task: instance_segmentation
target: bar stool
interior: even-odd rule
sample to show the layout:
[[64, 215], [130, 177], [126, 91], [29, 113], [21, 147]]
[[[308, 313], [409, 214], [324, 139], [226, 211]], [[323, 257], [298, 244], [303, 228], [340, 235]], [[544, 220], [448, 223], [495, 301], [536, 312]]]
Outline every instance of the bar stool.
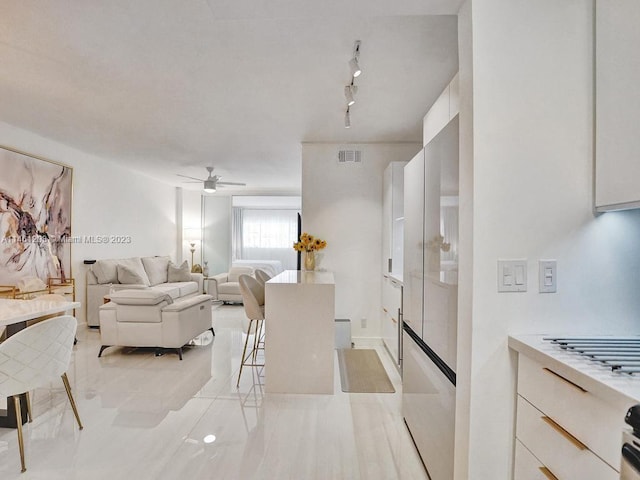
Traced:
[[[264, 349], [263, 332], [264, 322], [265, 318], [264, 313], [264, 285], [259, 283], [256, 279], [248, 275], [239, 275], [239, 285], [242, 296], [245, 313], [249, 320], [237, 382], [238, 388], [243, 368], [244, 366], [254, 366], [263, 367], [265, 363], [257, 363], [257, 357], [258, 351]], [[253, 346], [248, 353], [249, 338], [253, 331]]]
[[264, 286], [265, 283], [272, 278], [269, 274], [264, 271], [260, 269], [256, 269], [254, 272], [255, 278]]

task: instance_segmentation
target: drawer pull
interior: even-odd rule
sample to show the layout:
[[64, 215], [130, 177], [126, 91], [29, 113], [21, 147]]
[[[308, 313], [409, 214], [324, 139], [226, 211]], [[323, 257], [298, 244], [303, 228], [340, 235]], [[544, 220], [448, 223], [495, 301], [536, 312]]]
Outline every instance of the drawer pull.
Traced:
[[583, 388], [575, 383], [567, 379], [561, 375], [548, 368], [544, 367], [543, 370], [553, 375], [567, 383], [580, 391], [587, 394], [587, 390]]
[[383, 307], [383, 309], [384, 313], [388, 313], [387, 309]]
[[587, 446], [578, 440], [578, 439], [549, 417], [547, 416], [543, 416], [540, 418], [553, 428], [560, 434], [577, 448], [580, 450], [586, 450]]
[[558, 476], [557, 478], [547, 467], [539, 467], [539, 469], [546, 478], [550, 480], [558, 480]]
[[397, 320], [395, 318], [391, 317], [392, 322], [395, 324], [397, 324]]

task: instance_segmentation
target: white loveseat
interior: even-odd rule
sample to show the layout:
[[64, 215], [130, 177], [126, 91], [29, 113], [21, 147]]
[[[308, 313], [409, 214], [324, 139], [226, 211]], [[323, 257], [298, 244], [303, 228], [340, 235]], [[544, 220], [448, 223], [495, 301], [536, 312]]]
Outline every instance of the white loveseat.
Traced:
[[203, 275], [199, 273], [191, 273], [185, 263], [179, 267], [172, 264], [169, 256], [135, 257], [124, 259], [109, 259], [99, 260], [87, 271], [86, 288], [87, 323], [91, 328], [100, 326], [99, 309], [105, 302], [105, 296], [115, 291], [126, 289], [146, 289], [152, 287], [167, 294], [174, 300], [198, 295], [203, 293]]
[[101, 338], [102, 344], [98, 356], [101, 357], [104, 350], [112, 346], [147, 347], [155, 347], [159, 349], [174, 349], [182, 361], [182, 347], [188, 342], [208, 329], [215, 335], [212, 325], [211, 295], [199, 294], [174, 301], [170, 295], [155, 287], [146, 289], [126, 289], [117, 291], [111, 294], [111, 301], [99, 308]]

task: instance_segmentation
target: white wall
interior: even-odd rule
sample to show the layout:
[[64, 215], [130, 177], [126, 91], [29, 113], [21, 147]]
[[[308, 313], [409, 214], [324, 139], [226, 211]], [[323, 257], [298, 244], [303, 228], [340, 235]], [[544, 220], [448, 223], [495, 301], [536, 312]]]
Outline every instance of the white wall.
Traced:
[[[122, 168], [106, 160], [0, 122], [0, 145], [59, 162], [73, 167], [72, 236], [97, 235], [122, 235], [131, 236], [131, 244], [100, 244], [78, 243], [72, 245], [72, 274], [77, 284], [76, 300], [85, 303], [85, 267], [82, 262], [86, 259], [117, 258], [142, 255], [170, 255], [174, 258], [176, 253], [175, 202], [175, 188], [147, 177]], [[84, 310], [76, 311], [79, 318], [84, 318]]]
[[[336, 155], [341, 145], [327, 144], [302, 144], [302, 225], [304, 230], [327, 241], [328, 247], [322, 251], [318, 267], [334, 272], [336, 284], [336, 318], [351, 318], [353, 337], [368, 338], [381, 336], [380, 318], [382, 257], [382, 213], [383, 173], [386, 166], [393, 161], [408, 161], [421, 149], [421, 144], [362, 144], [349, 146], [363, 151], [363, 164], [338, 164]], [[363, 317], [367, 326], [361, 326]]]
[[[627, 333], [640, 331], [640, 297], [637, 293], [640, 268], [640, 212], [609, 213], [597, 218], [592, 215], [593, 101], [592, 45], [593, 3], [588, 0], [486, 0], [471, 4], [473, 73], [472, 107], [462, 104], [460, 116], [473, 115], [473, 184], [462, 183], [473, 203], [472, 211], [461, 206], [461, 222], [472, 222], [473, 252], [460, 252], [462, 278], [465, 262], [471, 262], [473, 288], [470, 296], [472, 317], [460, 316], [461, 345], [471, 350], [459, 355], [460, 391], [468, 389], [470, 396], [460, 395], [459, 402], [468, 402], [470, 417], [457, 419], [468, 424], [468, 472], [456, 471], [456, 478], [511, 478], [514, 425], [515, 359], [506, 346], [508, 333]], [[527, 258], [529, 271], [528, 292], [496, 294], [497, 258]], [[556, 259], [558, 263], [558, 293], [537, 294], [537, 259]], [[457, 468], [464, 469], [464, 462], [457, 458]]]
[[[180, 189], [181, 200], [181, 210], [176, 213], [182, 217], [182, 231], [177, 233], [182, 236], [182, 240], [181, 244], [182, 248], [182, 260], [187, 260], [191, 267], [194, 263], [203, 266], [202, 225], [202, 194], [200, 190], [188, 190]], [[195, 241], [192, 264], [192, 258], [190, 241]]]

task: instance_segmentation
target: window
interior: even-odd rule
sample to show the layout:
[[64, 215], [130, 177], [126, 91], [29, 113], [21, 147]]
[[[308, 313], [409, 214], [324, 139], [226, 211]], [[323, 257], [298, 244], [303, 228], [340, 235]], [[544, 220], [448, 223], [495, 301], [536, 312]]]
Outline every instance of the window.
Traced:
[[288, 209], [259, 209], [239, 207], [233, 207], [233, 247], [234, 259], [253, 260], [280, 260], [284, 269], [296, 269], [296, 254], [292, 247], [297, 238], [297, 222], [298, 210]]

